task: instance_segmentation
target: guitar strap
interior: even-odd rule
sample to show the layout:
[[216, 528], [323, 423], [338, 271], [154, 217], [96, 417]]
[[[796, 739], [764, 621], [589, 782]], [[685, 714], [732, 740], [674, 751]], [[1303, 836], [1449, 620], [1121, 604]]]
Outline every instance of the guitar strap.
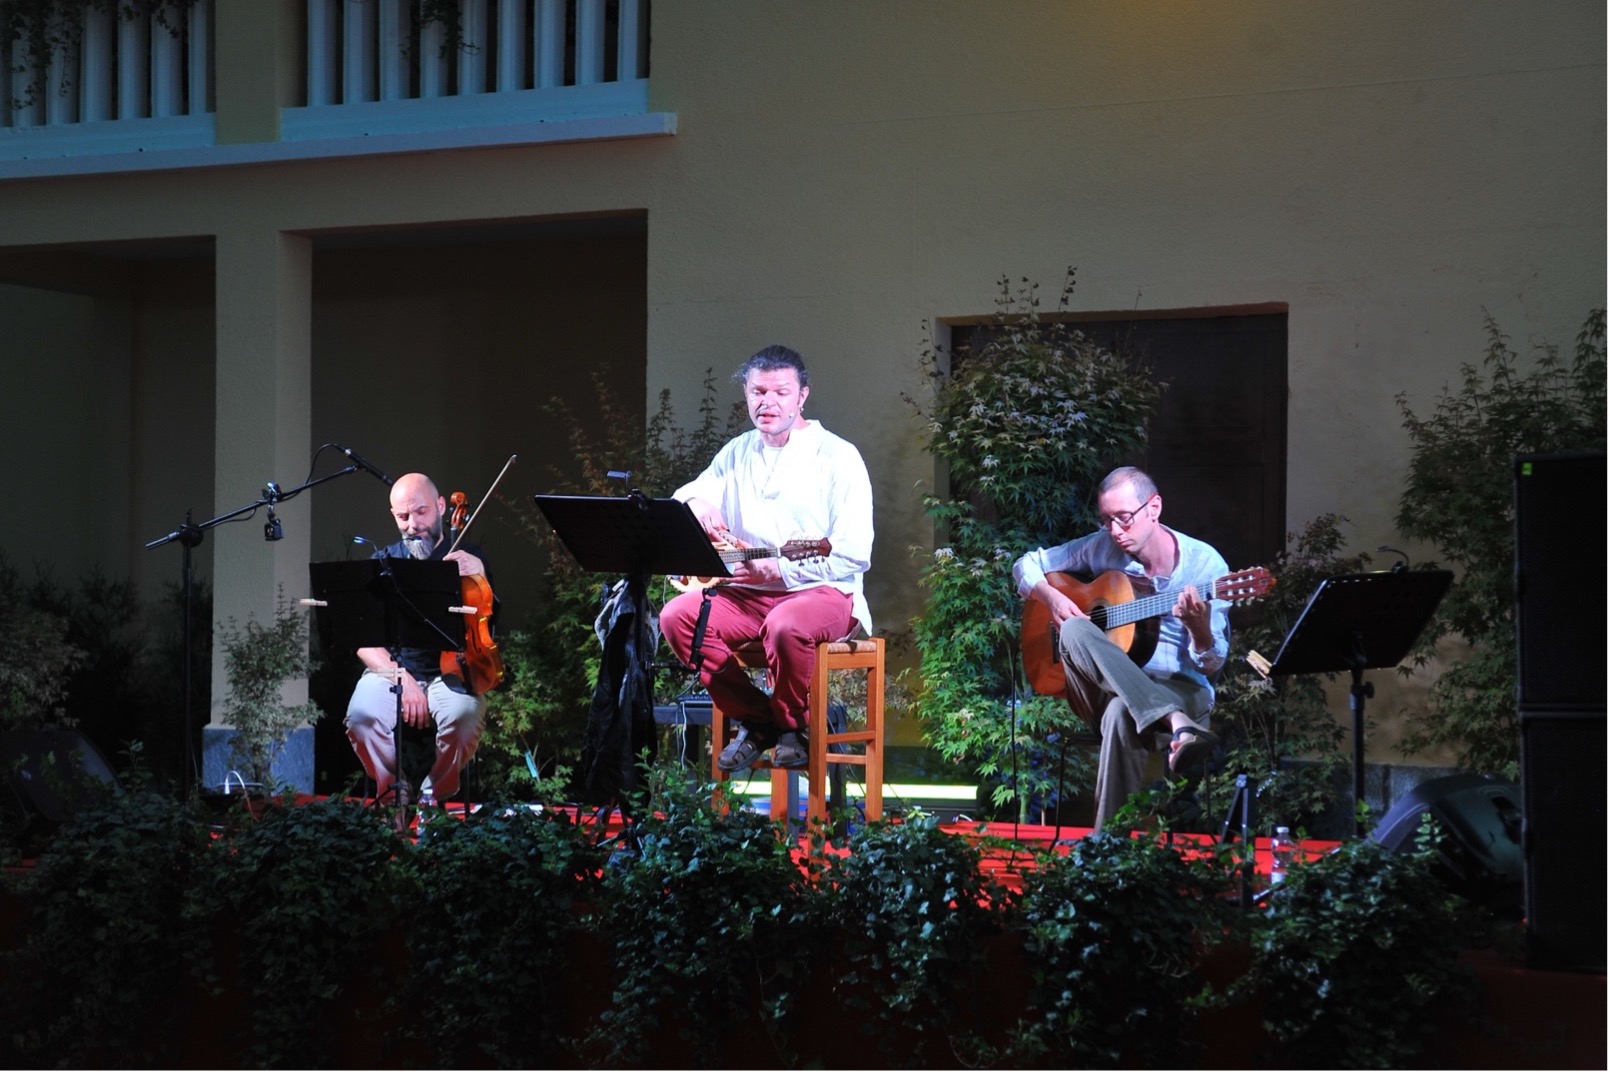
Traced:
[[705, 587], [702, 591], [701, 606], [692, 639], [690, 653], [690, 659], [693, 670], [696, 676], [702, 667], [702, 644], [706, 634], [714, 587]]

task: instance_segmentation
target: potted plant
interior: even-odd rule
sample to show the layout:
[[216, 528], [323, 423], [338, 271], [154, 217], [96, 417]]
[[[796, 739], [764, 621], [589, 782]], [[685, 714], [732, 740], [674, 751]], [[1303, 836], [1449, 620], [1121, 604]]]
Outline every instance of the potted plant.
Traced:
[[306, 615], [285, 599], [281, 591], [272, 620], [264, 625], [249, 617], [243, 626], [232, 619], [218, 629], [229, 687], [224, 710], [225, 722], [235, 730], [230, 745], [230, 758], [246, 781], [263, 787], [272, 782], [272, 763], [294, 730], [316, 723], [321, 710], [313, 701], [287, 705], [282, 698], [286, 683], [313, 675], [319, 661], [310, 653]]

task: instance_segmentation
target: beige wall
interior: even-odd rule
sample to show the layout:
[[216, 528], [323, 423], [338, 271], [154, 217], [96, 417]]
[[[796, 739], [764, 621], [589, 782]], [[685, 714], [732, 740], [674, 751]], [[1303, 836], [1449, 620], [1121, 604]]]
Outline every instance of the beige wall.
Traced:
[[[764, 343], [788, 342], [814, 362], [813, 412], [862, 447], [875, 481], [879, 536], [869, 589], [875, 618], [898, 630], [919, 607], [909, 547], [929, 540], [914, 489], [933, 475], [900, 394], [912, 388], [925, 322], [990, 313], [999, 276], [1030, 277], [1054, 294], [1067, 265], [1079, 266], [1079, 310], [1171, 309], [1285, 302], [1290, 310], [1289, 525], [1330, 510], [1348, 515], [1358, 550], [1389, 542], [1407, 447], [1393, 395], [1405, 391], [1421, 413], [1481, 350], [1484, 308], [1523, 346], [1537, 338], [1568, 346], [1588, 309], [1605, 303], [1605, 13], [1602, 3], [1083, 3], [896, 0], [785, 5], [703, 0], [653, 9], [652, 107], [677, 114], [677, 134], [663, 138], [0, 184], [0, 282], [0, 350], [8, 415], [35, 438], [7, 438], [15, 472], [29, 443], [51, 443], [70, 483], [31, 473], [24, 481], [54, 487], [73, 536], [47, 547], [162, 574], [138, 544], [172, 527], [192, 501], [201, 516], [251, 499], [269, 475], [293, 483], [311, 445], [343, 436], [392, 467], [438, 457], [473, 487], [526, 442], [512, 392], [471, 447], [426, 430], [415, 442], [390, 429], [366, 383], [386, 353], [417, 375], [448, 354], [470, 380], [520, 386], [537, 376], [509, 337], [460, 344], [465, 297], [454, 272], [371, 299], [318, 296], [321, 267], [339, 264], [314, 241], [310, 429], [281, 413], [276, 443], [231, 452], [230, 425], [211, 425], [213, 332], [222, 370], [243, 335], [278, 334], [281, 353], [298, 345], [275, 318], [307, 298], [262, 293], [277, 235], [646, 211], [646, 238], [637, 249], [608, 248], [605, 291], [565, 287], [577, 250], [538, 270], [515, 259], [508, 274], [531, 290], [477, 291], [489, 308], [530, 300], [568, 309], [608, 294], [629, 323], [600, 354], [647, 363], [646, 392], [668, 386], [691, 402], [706, 366], [726, 370]], [[53, 265], [21, 245], [211, 237], [216, 278], [141, 296], [125, 282], [91, 303], [65, 296]], [[368, 533], [374, 491], [353, 479], [315, 496], [307, 547], [289, 546], [272, 576], [295, 583], [297, 561], [348, 531]], [[265, 576], [255, 548], [220, 594], [221, 610], [241, 615], [261, 603]], [[218, 421], [258, 413], [229, 375], [216, 387]], [[132, 329], [110, 343], [87, 333], [84, 310]], [[65, 359], [47, 378], [24, 370], [43, 345]], [[1395, 687], [1384, 672], [1371, 715], [1386, 719]], [[522, 458], [519, 490], [537, 491], [535, 460]], [[523, 320], [505, 312], [492, 323], [517, 336]], [[9, 503], [4, 528], [19, 534], [19, 505]], [[47, 546], [33, 537], [6, 541], [27, 553]]]
[[[1423, 415], [1463, 361], [1480, 362], [1484, 308], [1521, 344], [1542, 338], [1568, 347], [1589, 308], [1605, 304], [1605, 18], [1602, 4], [1208, 4], [1134, 4], [701, 5], [655, 27], [655, 103], [679, 113], [678, 169], [651, 246], [650, 292], [665, 305], [651, 319], [651, 382], [680, 383], [706, 353], [740, 354], [774, 338], [796, 344], [820, 365], [812, 409], [866, 450], [882, 510], [870, 600], [883, 623], [899, 627], [917, 608], [906, 548], [927, 543], [911, 487], [930, 473], [900, 401], [927, 320], [989, 313], [998, 276], [1030, 277], [1053, 295], [1067, 265], [1078, 265], [1080, 310], [1167, 309], [1282, 302], [1290, 308], [1289, 526], [1330, 510], [1352, 519], [1353, 551], [1401, 541], [1392, 525], [1408, 449], [1393, 395], [1404, 391]], [[1370, 752], [1390, 754], [1398, 683], [1382, 672], [1371, 714], [1389, 725]], [[740, 65], [717, 68], [688, 62], [715, 40], [743, 55]]]

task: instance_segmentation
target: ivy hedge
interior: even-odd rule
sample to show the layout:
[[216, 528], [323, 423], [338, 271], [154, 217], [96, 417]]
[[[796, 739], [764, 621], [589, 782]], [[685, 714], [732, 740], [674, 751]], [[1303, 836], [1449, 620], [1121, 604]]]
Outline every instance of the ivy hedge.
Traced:
[[[489, 803], [467, 819], [429, 813], [420, 842], [397, 840], [384, 815], [351, 800], [240, 803], [226, 813], [143, 786], [83, 804], [26, 865], [10, 848], [0, 923], [0, 1061], [11, 1067], [1027, 1067], [1414, 1065], [1434, 1028], [1469, 1008], [1472, 985], [1458, 959], [1470, 921], [1421, 853], [1391, 853], [1362, 840], [1305, 866], [1252, 911], [1232, 899], [1235, 848], [1188, 852], [1155, 835], [1086, 837], [1057, 857], [943, 828], [924, 815], [860, 826], [841, 849], [802, 849], [753, 811], [712, 807], [711, 790], [667, 766], [650, 773], [654, 809], [634, 832], [604, 837], [566, 811]], [[985, 860], [1004, 853], [1025, 864], [1012, 887]], [[1223, 1023], [1237, 1011], [1249, 1030], [1225, 1053]]]

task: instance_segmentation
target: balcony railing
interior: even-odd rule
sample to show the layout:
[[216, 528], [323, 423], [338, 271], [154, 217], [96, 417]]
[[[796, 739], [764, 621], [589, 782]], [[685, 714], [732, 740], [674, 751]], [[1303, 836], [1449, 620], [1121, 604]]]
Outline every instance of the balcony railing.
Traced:
[[[280, 110], [280, 138], [274, 147], [219, 146], [216, 131], [216, 82], [217, 54], [214, 0], [161, 7], [162, 15], [85, 10], [76, 49], [55, 48], [42, 71], [26, 41], [0, 42], [0, 60], [10, 77], [0, 81], [0, 176], [147, 167], [128, 155], [170, 151], [167, 167], [308, 156], [315, 141], [320, 155], [669, 132], [670, 119], [647, 120], [648, 0], [457, 0], [442, 18], [426, 18], [423, 0], [305, 0], [301, 102]], [[585, 123], [607, 117], [637, 117], [636, 122]], [[366, 144], [343, 150], [336, 142], [359, 138]], [[92, 165], [72, 158], [119, 158]]]
[[0, 127], [29, 128], [166, 118], [212, 112], [214, 84], [212, 36], [213, 0], [196, 0], [194, 5], [171, 19], [171, 27], [158, 24], [143, 10], [119, 19], [117, 12], [86, 7], [80, 16], [76, 50], [66, 29], [57, 26], [40, 44], [53, 45], [46, 61], [32, 55], [33, 43], [24, 39], [0, 43], [1, 57], [10, 78], [0, 85]]

